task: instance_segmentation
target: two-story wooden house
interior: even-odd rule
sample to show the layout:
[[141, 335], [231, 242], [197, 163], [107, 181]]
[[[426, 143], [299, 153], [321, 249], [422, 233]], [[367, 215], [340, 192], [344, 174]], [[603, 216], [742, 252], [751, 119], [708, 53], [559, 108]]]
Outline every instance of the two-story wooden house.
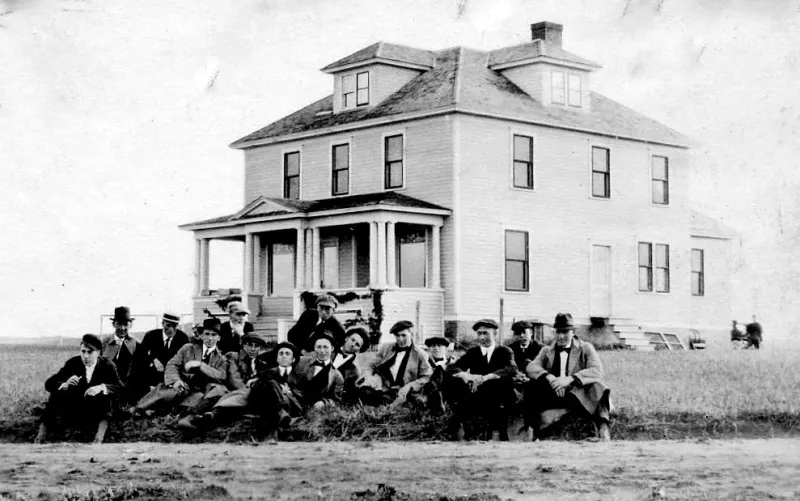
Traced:
[[[257, 327], [280, 332], [300, 313], [298, 294], [305, 290], [354, 291], [363, 295], [375, 289], [383, 290], [384, 328], [400, 318], [419, 320], [423, 336], [466, 333], [475, 319], [503, 315], [504, 320], [535, 317], [549, 322], [558, 311], [570, 311], [583, 326], [601, 318], [625, 331], [673, 332], [684, 336], [692, 329], [726, 331], [730, 316], [729, 277], [730, 232], [703, 216], [694, 217], [688, 202], [690, 168], [687, 164], [688, 140], [679, 133], [591, 90], [591, 76], [600, 66], [562, 49], [562, 26], [551, 23], [532, 24], [532, 42], [487, 52], [461, 47], [432, 51], [378, 42], [321, 69], [332, 76], [333, 93], [231, 144], [245, 154], [245, 207], [237, 213], [181, 226], [194, 232], [197, 248], [196, 315], [216, 297], [208, 288], [209, 246], [217, 238], [244, 242], [244, 288]], [[363, 298], [345, 306], [370, 312], [373, 302]]]

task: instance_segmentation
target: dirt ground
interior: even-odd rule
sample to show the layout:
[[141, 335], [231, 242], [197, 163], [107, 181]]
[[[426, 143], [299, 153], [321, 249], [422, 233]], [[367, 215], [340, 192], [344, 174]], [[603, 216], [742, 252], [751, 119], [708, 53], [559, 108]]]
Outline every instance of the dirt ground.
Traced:
[[[742, 499], [800, 499], [800, 439], [714, 440], [591, 443], [585, 442], [542, 441], [534, 444], [485, 442], [449, 443], [289, 443], [249, 445], [208, 445], [149, 443], [92, 445], [76, 444], [0, 444], [0, 499], [75, 499], [64, 494], [106, 491], [108, 487], [159, 486], [168, 489], [202, 488], [201, 494], [188, 496], [195, 501], [202, 499], [412, 500], [481, 499], [547, 500]], [[389, 486], [378, 491], [378, 484]]]

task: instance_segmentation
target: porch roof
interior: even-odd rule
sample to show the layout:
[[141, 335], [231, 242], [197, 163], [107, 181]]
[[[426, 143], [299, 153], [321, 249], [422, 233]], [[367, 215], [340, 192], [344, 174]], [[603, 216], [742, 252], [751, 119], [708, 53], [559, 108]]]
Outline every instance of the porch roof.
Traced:
[[292, 219], [334, 214], [338, 212], [365, 212], [379, 209], [447, 216], [451, 214], [452, 210], [393, 191], [389, 191], [313, 200], [293, 200], [261, 196], [249, 203], [241, 210], [233, 214], [180, 225], [179, 228], [186, 230], [204, 229], [223, 226], [234, 226], [240, 223], [278, 219]]

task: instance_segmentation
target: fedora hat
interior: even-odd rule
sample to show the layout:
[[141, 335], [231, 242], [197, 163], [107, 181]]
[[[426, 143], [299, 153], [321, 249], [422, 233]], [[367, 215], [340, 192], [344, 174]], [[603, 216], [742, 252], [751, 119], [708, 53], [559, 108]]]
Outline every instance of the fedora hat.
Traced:
[[277, 361], [278, 351], [282, 348], [287, 348], [293, 352], [294, 358], [293, 364], [295, 364], [299, 361], [301, 354], [299, 348], [292, 343], [288, 341], [284, 341], [277, 344], [274, 349], [274, 360]]
[[569, 313], [558, 313], [555, 318], [553, 326], [554, 330], [574, 330], [574, 325], [572, 315]]
[[436, 336], [425, 339], [424, 344], [429, 348], [436, 345], [441, 346], [449, 347], [451, 341], [446, 338], [441, 336]]
[[114, 311], [114, 315], [112, 319], [113, 322], [124, 322], [126, 323], [132, 321], [133, 319], [131, 316], [130, 309], [125, 306], [117, 306]]
[[203, 322], [200, 331], [201, 335], [204, 331], [209, 330], [215, 332], [218, 336], [220, 333], [220, 329], [221, 325], [218, 318], [207, 318], [203, 320]]
[[164, 312], [162, 315], [162, 321], [168, 322], [176, 325], [180, 323], [180, 316], [174, 313]]
[[321, 339], [325, 339], [329, 340], [332, 346], [336, 348], [337, 344], [332, 334], [329, 330], [323, 330], [323, 331], [313, 334], [309, 340], [309, 342], [312, 347], [315, 346], [317, 340]]
[[365, 352], [369, 347], [370, 343], [370, 338], [368, 332], [363, 327], [355, 326], [350, 328], [346, 331], [346, 335], [345, 339], [349, 338], [351, 335], [355, 334], [359, 335], [362, 339], [362, 345], [360, 349], [361, 353]]
[[91, 349], [95, 351], [98, 351], [102, 349], [102, 343], [99, 337], [93, 334], [87, 333], [82, 336], [81, 344], [85, 345], [86, 347]]

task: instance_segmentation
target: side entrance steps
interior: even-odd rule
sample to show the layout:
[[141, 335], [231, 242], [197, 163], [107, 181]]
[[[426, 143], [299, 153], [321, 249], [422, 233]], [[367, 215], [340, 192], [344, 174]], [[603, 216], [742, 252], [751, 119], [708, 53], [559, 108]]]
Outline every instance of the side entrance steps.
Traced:
[[613, 324], [613, 328], [614, 332], [625, 345], [632, 349], [639, 351], [655, 351], [655, 346], [651, 344], [650, 339], [641, 328], [641, 327], [632, 323], [628, 323], [623, 320], [620, 320]]

